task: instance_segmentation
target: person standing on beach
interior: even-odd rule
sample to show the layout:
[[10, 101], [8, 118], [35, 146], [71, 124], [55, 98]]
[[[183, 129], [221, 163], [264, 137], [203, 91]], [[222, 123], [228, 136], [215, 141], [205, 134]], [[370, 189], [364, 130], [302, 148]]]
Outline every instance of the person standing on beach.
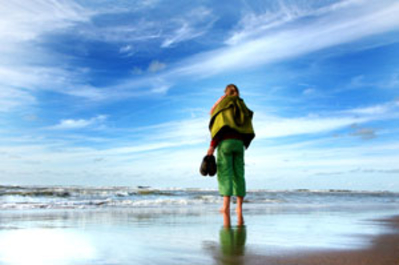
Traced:
[[255, 135], [252, 123], [253, 111], [249, 110], [241, 97], [240, 99], [239, 89], [233, 84], [228, 84], [225, 89], [225, 93], [213, 106], [210, 113], [211, 117], [209, 127], [212, 139], [206, 155], [212, 155], [217, 147], [217, 176], [219, 193], [223, 198], [223, 207], [219, 210], [223, 213], [230, 213], [230, 200], [231, 196], [237, 196], [237, 206], [236, 210], [238, 217], [242, 220], [242, 206], [244, 198], [246, 194], [246, 189], [244, 163], [244, 152], [249, 146]]

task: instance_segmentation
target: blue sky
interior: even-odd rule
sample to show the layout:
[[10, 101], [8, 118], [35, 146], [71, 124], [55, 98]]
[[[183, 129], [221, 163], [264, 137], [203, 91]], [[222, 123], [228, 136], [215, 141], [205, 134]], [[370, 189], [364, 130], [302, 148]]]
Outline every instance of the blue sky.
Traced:
[[148, 185], [156, 187], [189, 187], [216, 188], [216, 179], [199, 176], [199, 165], [208, 148], [210, 137], [208, 129], [209, 111], [228, 83], [234, 83], [240, 88], [243, 99], [254, 112], [255, 139], [246, 153], [246, 173], [248, 188], [285, 189], [309, 188], [316, 189], [399, 190], [399, 122], [399, 3], [395, 1], [365, 1], [359, 0], [325, 1], [147, 1], [16, 1], [1, 1], [0, 10], [0, 179], [2, 184], [55, 185]]

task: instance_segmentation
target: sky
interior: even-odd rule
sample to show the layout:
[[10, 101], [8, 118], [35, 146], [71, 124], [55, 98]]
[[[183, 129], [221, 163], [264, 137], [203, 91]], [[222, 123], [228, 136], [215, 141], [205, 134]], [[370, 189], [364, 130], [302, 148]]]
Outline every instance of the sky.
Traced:
[[0, 185], [47, 185], [130, 186], [146, 185], [161, 188], [183, 187], [202, 188], [217, 188], [216, 178], [202, 177], [199, 172], [199, 166], [209, 146], [210, 136], [208, 128], [210, 107], [222, 95], [226, 84], [236, 84], [245, 103], [254, 113], [253, 121], [256, 137], [245, 152], [245, 171], [248, 189], [334, 189], [399, 191], [399, 15], [399, 2], [395, 0], [291, 1], [280, 0], [270, 1], [177, 1], [148, 0], [132, 1], [0, 0]]

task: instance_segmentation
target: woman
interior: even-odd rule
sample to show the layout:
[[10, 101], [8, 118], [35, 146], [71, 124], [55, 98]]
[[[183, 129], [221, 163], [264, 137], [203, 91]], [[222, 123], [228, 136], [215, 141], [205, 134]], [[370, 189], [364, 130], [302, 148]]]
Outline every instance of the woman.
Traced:
[[230, 212], [230, 200], [231, 196], [237, 196], [237, 207], [236, 211], [238, 215], [242, 217], [242, 205], [246, 192], [244, 162], [244, 146], [246, 150], [255, 136], [252, 123], [253, 112], [247, 108], [243, 100], [240, 98], [237, 86], [233, 84], [228, 84], [225, 89], [225, 93], [215, 104], [211, 110], [211, 118], [209, 128], [211, 132], [212, 140], [207, 154], [212, 156], [217, 147], [217, 175], [219, 192], [223, 199], [223, 205], [220, 211], [224, 213]]

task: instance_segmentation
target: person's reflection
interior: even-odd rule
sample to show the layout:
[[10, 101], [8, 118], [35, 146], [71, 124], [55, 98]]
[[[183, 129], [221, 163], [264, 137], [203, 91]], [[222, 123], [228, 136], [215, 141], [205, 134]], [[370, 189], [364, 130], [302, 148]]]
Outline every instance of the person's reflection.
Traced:
[[238, 216], [237, 226], [231, 228], [230, 213], [224, 213], [223, 216], [224, 222], [219, 234], [220, 248], [220, 257], [219, 261], [223, 264], [243, 264], [245, 251], [246, 235], [246, 228], [243, 223], [243, 215]]

